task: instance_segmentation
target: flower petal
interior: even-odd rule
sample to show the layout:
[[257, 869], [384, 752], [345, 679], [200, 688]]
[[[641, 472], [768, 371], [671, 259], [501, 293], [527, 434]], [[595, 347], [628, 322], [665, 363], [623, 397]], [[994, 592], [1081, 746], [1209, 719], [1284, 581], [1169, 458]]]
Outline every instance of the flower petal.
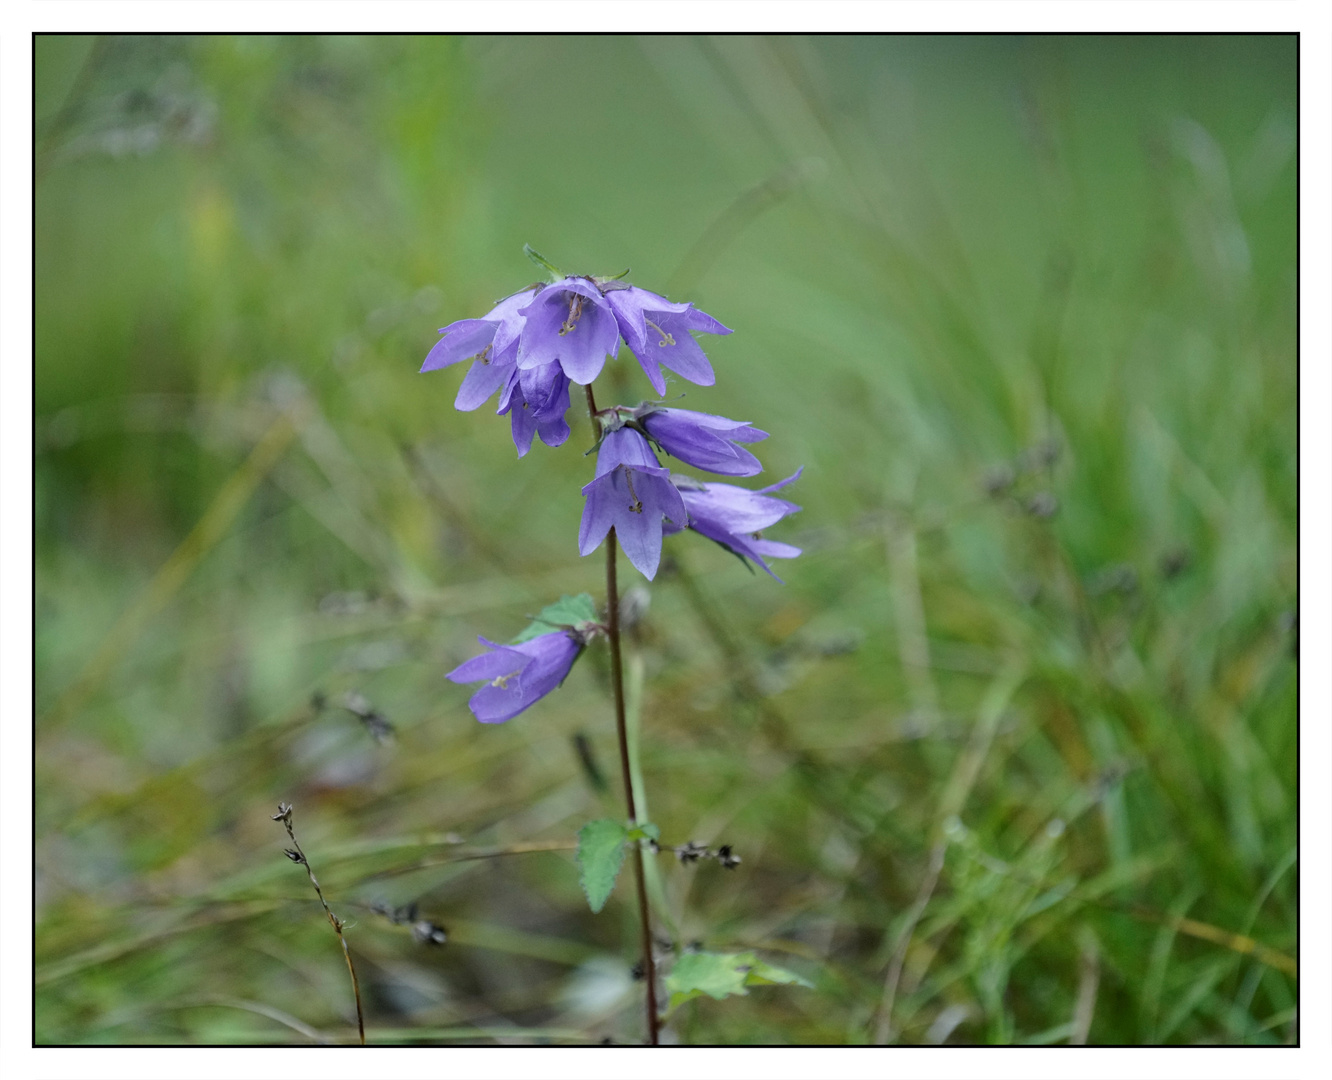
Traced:
[[660, 470], [660, 466], [647, 440], [635, 430], [623, 426], [605, 435], [599, 447], [595, 475], [601, 477], [622, 465], [640, 469]]
[[520, 671], [532, 662], [531, 657], [513, 648], [492, 642], [482, 637], [478, 637], [478, 641], [494, 651], [469, 659], [447, 674], [446, 678], [456, 683], [464, 683], [497, 678], [514, 671]]
[[475, 318], [454, 322], [440, 331], [444, 336], [432, 347], [420, 369], [422, 373], [443, 368], [474, 357], [492, 343], [499, 323]]
[[617, 505], [623, 501], [616, 493], [612, 485], [612, 475], [599, 477], [583, 487], [582, 492], [586, 500], [580, 525], [579, 542], [580, 556], [586, 556], [599, 547], [609, 530], [615, 523]]
[[623, 515], [616, 523], [616, 535], [627, 558], [650, 582], [654, 577], [659, 565], [662, 545], [662, 520], [660, 514], [650, 515], [645, 503], [643, 512]]
[[645, 375], [659, 396], [665, 395], [667, 385], [657, 358], [643, 342], [636, 345], [630, 342], [631, 351], [639, 363]]
[[460, 386], [455, 402], [455, 408], [461, 411], [472, 411], [485, 402], [504, 382], [513, 370], [513, 366], [477, 360], [469, 370]]

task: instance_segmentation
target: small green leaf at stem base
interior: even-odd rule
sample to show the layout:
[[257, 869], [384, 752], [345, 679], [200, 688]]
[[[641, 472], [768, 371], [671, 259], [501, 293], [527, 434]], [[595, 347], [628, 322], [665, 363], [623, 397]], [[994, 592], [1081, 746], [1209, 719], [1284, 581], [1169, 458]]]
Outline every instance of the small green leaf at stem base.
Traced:
[[590, 594], [583, 593], [571, 597], [567, 595], [544, 608], [532, 621], [510, 644], [518, 644], [566, 627], [581, 631], [598, 623], [598, 612]]
[[747, 996], [749, 986], [783, 984], [813, 987], [809, 981], [791, 972], [758, 959], [755, 953], [721, 954], [701, 952], [682, 955], [665, 979], [666, 989], [670, 992], [669, 1009], [704, 994], [719, 1000], [732, 995]]
[[592, 911], [596, 913], [601, 911], [610, 895], [625, 857], [625, 843], [628, 837], [628, 831], [623, 823], [609, 819], [591, 821], [579, 830], [576, 858], [580, 868], [580, 881]]

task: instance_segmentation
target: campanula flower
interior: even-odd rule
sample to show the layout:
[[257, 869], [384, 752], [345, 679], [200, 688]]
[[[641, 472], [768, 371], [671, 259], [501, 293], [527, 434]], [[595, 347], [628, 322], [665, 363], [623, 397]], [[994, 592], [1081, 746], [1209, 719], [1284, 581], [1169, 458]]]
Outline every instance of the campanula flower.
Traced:
[[757, 442], [767, 438], [767, 433], [753, 427], [747, 422], [736, 422], [723, 417], [680, 409], [666, 408], [653, 403], [644, 403], [630, 414], [653, 441], [666, 453], [694, 467], [723, 475], [752, 476], [763, 471], [760, 462], [748, 451], [735, 444]]
[[608, 356], [613, 356], [618, 351], [619, 332], [615, 315], [596, 283], [589, 278], [570, 276], [546, 287], [519, 312], [524, 318], [518, 350], [518, 366], [524, 370], [558, 361], [565, 374], [572, 382], [584, 385], [592, 383], [602, 369]]
[[469, 359], [474, 361], [458, 392], [454, 407], [462, 411], [472, 411], [504, 385], [517, 360], [520, 338], [525, 320], [521, 313], [544, 288], [539, 284], [501, 300], [484, 318], [459, 320], [441, 329], [442, 337], [430, 351], [420, 372], [434, 371]]
[[511, 366], [509, 378], [500, 396], [498, 414], [510, 414], [513, 439], [520, 459], [529, 451], [534, 433], [548, 446], [557, 447], [567, 440], [571, 431], [564, 417], [569, 407], [569, 382], [558, 363], [553, 363], [526, 370]]
[[[800, 509], [797, 505], [768, 495], [797, 480], [803, 469], [769, 487], [753, 491], [722, 483], [703, 483], [688, 477], [674, 475], [670, 478], [680, 492], [689, 516], [687, 527], [714, 541], [744, 559], [751, 559], [777, 580], [764, 558], [792, 558], [801, 554], [801, 549], [788, 544], [763, 539], [760, 532]], [[667, 535], [681, 530], [667, 526]]]
[[447, 674], [447, 678], [457, 684], [485, 680], [485, 684], [469, 699], [469, 708], [481, 723], [500, 723], [512, 718], [558, 687], [564, 679], [586, 643], [586, 637], [577, 630], [559, 629], [516, 644], [502, 645], [479, 637], [478, 641], [493, 651], [474, 657]]
[[660, 467], [646, 439], [631, 428], [621, 427], [606, 434], [599, 447], [595, 479], [582, 488], [586, 501], [580, 528], [579, 542], [580, 554], [586, 556], [598, 548], [612, 526], [629, 561], [650, 580], [654, 578], [660, 559], [664, 518], [683, 528], [687, 520], [685, 505], [677, 488], [671, 483], [669, 471]]
[[673, 303], [654, 293], [634, 286], [617, 285], [608, 286], [605, 298], [614, 312], [621, 333], [658, 394], [665, 394], [666, 384], [660, 369], [663, 365], [696, 384], [708, 386], [715, 384], [715, 376], [707, 357], [689, 331], [696, 331], [724, 335], [733, 332], [715, 319], [687, 303]]

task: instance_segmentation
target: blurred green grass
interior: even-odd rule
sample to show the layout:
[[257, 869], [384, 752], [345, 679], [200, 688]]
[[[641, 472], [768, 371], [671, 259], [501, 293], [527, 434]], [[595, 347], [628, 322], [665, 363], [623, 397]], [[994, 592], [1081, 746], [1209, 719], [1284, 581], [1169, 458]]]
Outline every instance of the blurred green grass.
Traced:
[[[443, 672], [562, 592], [600, 592], [600, 561], [576, 558], [585, 421], [564, 448], [515, 461], [506, 421], [452, 410], [456, 374], [415, 374], [439, 327], [531, 281], [524, 242], [576, 272], [615, 273], [697, 303], [736, 331], [707, 343], [719, 380], [684, 403], [772, 431], [760, 454], [773, 480], [805, 465], [782, 536], [806, 547], [778, 585], [679, 537], [631, 649], [652, 815], [669, 841], [730, 842], [745, 858], [737, 872], [661, 864], [661, 930], [677, 947], [756, 948], [817, 983], [686, 1005], [669, 1026], [681, 1042], [1291, 1042], [1296, 1032], [1295, 316], [1295, 38], [276, 38], [38, 37], [36, 59], [37, 1039], [40, 1043], [345, 1041], [355, 1025], [338, 947], [268, 814], [284, 798], [361, 967], [371, 1041], [634, 1041], [638, 1026], [631, 908], [619, 891], [600, 918], [586, 912], [566, 841], [613, 806], [588, 783], [571, 740], [583, 732], [609, 775], [616, 757], [603, 656], [593, 649], [558, 694], [504, 727], [480, 729]], [[431, 949], [369, 909], [412, 902], [453, 936]], [[342, 704], [360, 693], [396, 725], [396, 740], [379, 746]], [[626, 356], [608, 377], [624, 401], [649, 392]]]

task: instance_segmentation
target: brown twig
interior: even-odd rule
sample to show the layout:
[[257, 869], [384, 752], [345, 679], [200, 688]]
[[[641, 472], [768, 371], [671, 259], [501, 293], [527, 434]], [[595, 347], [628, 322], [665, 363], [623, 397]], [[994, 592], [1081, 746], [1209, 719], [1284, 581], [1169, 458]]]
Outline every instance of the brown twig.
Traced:
[[279, 804], [278, 813], [273, 816], [273, 820], [282, 822], [294, 847], [285, 851], [288, 858], [304, 867], [326, 915], [340, 942], [351, 980], [355, 1001], [359, 1036], [361, 1045], [366, 1044], [362, 1001], [358, 980], [343, 931], [343, 924], [332, 912], [323, 895], [322, 890], [294, 834], [292, 822], [292, 805], [284, 803]]

